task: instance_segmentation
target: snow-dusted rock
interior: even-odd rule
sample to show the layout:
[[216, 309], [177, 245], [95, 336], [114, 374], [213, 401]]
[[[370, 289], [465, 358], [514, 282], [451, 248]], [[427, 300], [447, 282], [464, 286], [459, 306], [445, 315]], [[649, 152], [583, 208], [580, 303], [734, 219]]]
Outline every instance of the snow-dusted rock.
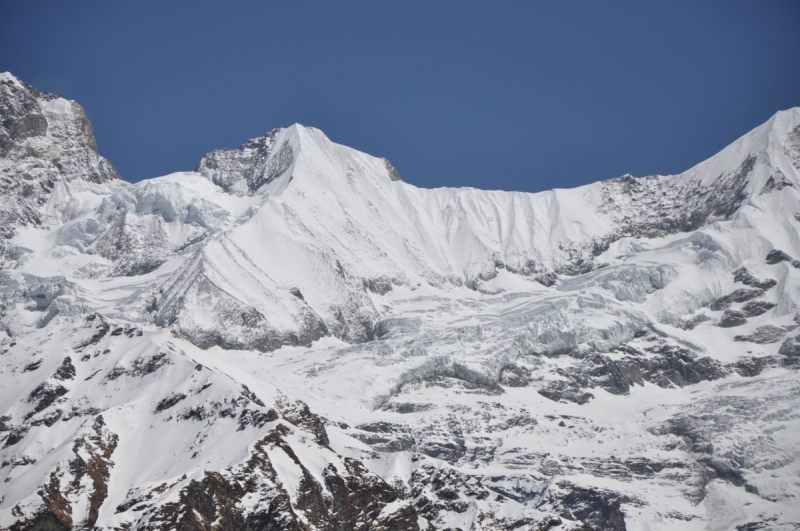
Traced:
[[[19, 226], [40, 226], [51, 221], [63, 221], [78, 213], [86, 200], [85, 195], [107, 193], [119, 183], [119, 176], [113, 166], [98, 154], [91, 124], [84, 111], [77, 103], [38, 91], [8, 73], [1, 73], [0, 78], [0, 252], [5, 249], [7, 239], [12, 238]], [[59, 212], [53, 212], [52, 203], [60, 203]]]
[[337, 144], [317, 129], [295, 125], [203, 157], [196, 170], [125, 184], [97, 152], [89, 122], [78, 104], [39, 92], [8, 74], [0, 74], [0, 475], [0, 527], [12, 529], [290, 529], [295, 530], [542, 529], [790, 529], [800, 525], [796, 476], [800, 460], [798, 305], [800, 301], [800, 109], [782, 111], [708, 160], [677, 176], [619, 177], [574, 189], [533, 194], [469, 189], [421, 189], [405, 183], [389, 162]]

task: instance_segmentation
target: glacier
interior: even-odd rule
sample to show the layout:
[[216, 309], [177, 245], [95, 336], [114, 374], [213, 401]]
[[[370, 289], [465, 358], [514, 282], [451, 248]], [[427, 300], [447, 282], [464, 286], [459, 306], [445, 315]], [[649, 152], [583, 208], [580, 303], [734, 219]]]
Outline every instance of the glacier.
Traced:
[[296, 124], [203, 157], [195, 169], [128, 184], [98, 152], [90, 122], [79, 104], [39, 91], [8, 73], [0, 74], [0, 497], [0, 528], [12, 530], [279, 529], [293, 530], [800, 529], [800, 381], [800, 108], [782, 111], [704, 162], [679, 175], [615, 178], [572, 189], [527, 193], [458, 188], [424, 189], [406, 183], [390, 162], [335, 143], [320, 130]]

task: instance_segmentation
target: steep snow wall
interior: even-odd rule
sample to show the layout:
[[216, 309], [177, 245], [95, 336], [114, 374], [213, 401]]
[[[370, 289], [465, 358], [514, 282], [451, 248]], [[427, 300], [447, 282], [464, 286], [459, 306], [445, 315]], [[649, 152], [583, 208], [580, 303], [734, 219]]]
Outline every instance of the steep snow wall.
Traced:
[[[258, 348], [297, 343], [329, 333], [351, 342], [372, 339], [376, 315], [369, 293], [383, 294], [395, 286], [415, 287], [424, 284], [447, 290], [465, 286], [476, 290], [503, 270], [546, 286], [601, 268], [610, 245], [625, 238], [656, 238], [695, 230], [719, 221], [751, 225], [765, 242], [800, 254], [797, 240], [787, 241], [783, 234], [797, 234], [778, 213], [797, 208], [798, 172], [792, 162], [796, 148], [792, 142], [800, 122], [798, 110], [782, 112], [717, 155], [681, 175], [638, 179], [628, 176], [568, 190], [557, 190], [535, 194], [467, 189], [421, 189], [395, 179], [385, 161], [331, 142], [320, 130], [296, 125], [251, 141], [237, 150], [217, 151], [203, 158], [197, 171], [232, 193], [263, 197], [263, 203], [246, 221], [231, 229], [192, 260], [195, 268], [231, 272], [244, 283], [235, 288], [208, 280], [222, 299], [245, 306], [276, 326]], [[192, 338], [201, 327], [187, 309], [204, 307], [183, 299], [200, 296], [196, 290], [190, 294], [173, 283], [160, 303], [159, 323], [175, 323]], [[295, 291], [306, 311], [291, 324], [279, 324], [282, 316], [294, 314], [281, 303], [270, 310], [269, 305]], [[244, 293], [251, 289], [264, 293], [257, 302]], [[253, 341], [235, 342], [219, 339], [218, 344], [254, 345]], [[228, 324], [241, 328], [243, 322], [238, 318]], [[212, 247], [239, 251], [210, 252]], [[779, 231], [767, 226], [783, 224]]]

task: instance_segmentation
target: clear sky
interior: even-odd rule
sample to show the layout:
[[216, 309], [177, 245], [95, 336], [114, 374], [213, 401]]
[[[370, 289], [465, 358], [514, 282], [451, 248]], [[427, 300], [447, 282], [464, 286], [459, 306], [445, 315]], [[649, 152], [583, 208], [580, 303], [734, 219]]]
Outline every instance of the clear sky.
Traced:
[[40, 89], [79, 101], [92, 119], [101, 153], [112, 161], [126, 180], [136, 181], [194, 167], [205, 151], [236, 146], [273, 128], [297, 122], [323, 129], [332, 140], [391, 160], [406, 181], [425, 187], [456, 186], [531, 191], [573, 186], [630, 173], [637, 175], [678, 173], [707, 158], [779, 110], [800, 105], [800, 1], [738, 1], [450, 1], [273, 1], [46, 2], [0, 0], [0, 71], [7, 70]]

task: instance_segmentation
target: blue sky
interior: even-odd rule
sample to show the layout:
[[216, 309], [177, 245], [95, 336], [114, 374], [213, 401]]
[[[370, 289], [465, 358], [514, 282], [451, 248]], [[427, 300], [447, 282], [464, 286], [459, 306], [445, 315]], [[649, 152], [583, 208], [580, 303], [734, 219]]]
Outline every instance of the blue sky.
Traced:
[[530, 191], [573, 186], [630, 173], [638, 176], [680, 172], [710, 156], [781, 109], [800, 105], [800, 3], [796, 1], [538, 2], [405, 1], [401, 2], [247, 2], [243, 1], [95, 2], [50, 2], [30, 1], [0, 3], [0, 71], [8, 70], [30, 84], [82, 103], [94, 125], [100, 151], [116, 165], [125, 179], [134, 181], [194, 167], [201, 156], [212, 149], [236, 146], [271, 129], [298, 122], [323, 129], [335, 141], [391, 160], [406, 181], [424, 187], [457, 186]]

